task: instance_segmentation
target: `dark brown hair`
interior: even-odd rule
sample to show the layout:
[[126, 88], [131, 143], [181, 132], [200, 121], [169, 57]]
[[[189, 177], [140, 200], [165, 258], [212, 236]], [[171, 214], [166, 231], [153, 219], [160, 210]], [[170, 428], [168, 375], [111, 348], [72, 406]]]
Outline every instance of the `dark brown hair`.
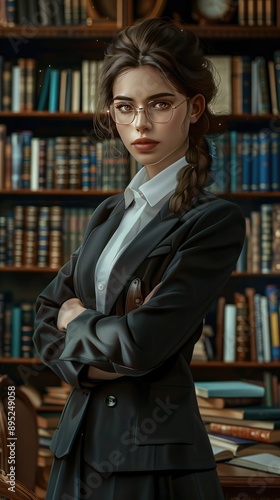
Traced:
[[126, 68], [136, 68], [142, 65], [150, 65], [160, 70], [179, 92], [191, 98], [199, 93], [204, 96], [206, 105], [205, 110], [197, 123], [190, 125], [189, 134], [189, 147], [185, 154], [187, 165], [179, 172], [176, 190], [170, 200], [170, 207], [175, 213], [185, 210], [203, 187], [208, 184], [211, 165], [211, 158], [205, 134], [213, 134], [215, 120], [209, 108], [209, 104], [213, 101], [217, 91], [211, 64], [204, 54], [199, 39], [190, 31], [182, 29], [171, 21], [156, 18], [154, 19], [147, 19], [127, 28], [116, 34], [106, 51], [103, 68], [99, 80], [99, 100], [97, 118], [98, 130], [106, 134], [112, 132], [111, 126], [102, 121], [102, 113], [108, 109], [112, 101], [112, 89], [115, 78]]

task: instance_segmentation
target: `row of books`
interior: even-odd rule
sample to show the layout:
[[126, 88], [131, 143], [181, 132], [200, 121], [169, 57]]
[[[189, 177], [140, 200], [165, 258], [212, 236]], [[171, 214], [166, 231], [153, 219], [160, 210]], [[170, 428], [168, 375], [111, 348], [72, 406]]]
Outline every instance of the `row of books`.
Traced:
[[0, 25], [11, 27], [18, 24], [21, 25], [44, 26], [53, 25], [57, 26], [66, 25], [85, 25], [90, 23], [94, 9], [88, 0], [6, 0], [0, 1]]
[[[0, 79], [2, 83], [2, 90], [0, 87], [0, 110], [7, 111], [30, 111], [34, 110], [56, 112], [95, 112], [97, 100], [97, 87], [98, 77], [102, 68], [103, 60], [83, 60], [73, 67], [68, 67], [63, 60], [55, 66], [50, 65], [42, 69], [37, 69], [37, 61], [32, 58], [20, 58], [16, 61], [9, 61], [0, 56]], [[268, 113], [272, 113], [277, 116], [280, 109], [280, 50], [273, 52], [272, 59], [266, 60], [263, 56], [259, 56], [254, 59], [247, 55], [209, 55], [208, 57], [214, 66], [214, 74], [219, 87], [218, 96], [212, 106], [215, 112], [225, 114], [236, 114], [249, 113], [262, 115]]]
[[42, 69], [37, 67], [37, 61], [33, 58], [20, 58], [16, 61], [6, 60], [0, 53], [0, 111], [27, 112], [35, 111], [64, 112], [79, 112], [90, 113], [95, 111], [97, 102], [97, 85], [99, 73], [102, 67], [103, 61], [89, 60], [83, 60], [74, 67], [66, 67], [64, 62], [61, 63], [61, 67], [54, 67], [50, 65]]
[[263, 115], [261, 114], [271, 113], [278, 115], [280, 108], [280, 50], [273, 51], [272, 58], [267, 59], [263, 56], [258, 56], [254, 58], [248, 55], [210, 55], [209, 58], [212, 62], [218, 73], [216, 76], [219, 87], [218, 97], [212, 108], [217, 112], [225, 114], [234, 114], [238, 115], [243, 113]]
[[0, 357], [15, 357], [30, 358], [34, 356], [34, 348], [32, 340], [34, 328], [34, 303], [23, 301], [19, 303], [15, 303], [10, 296], [0, 291]]
[[233, 300], [230, 304], [223, 295], [217, 301], [216, 336], [216, 358], [225, 362], [247, 361], [270, 362], [280, 362], [280, 325], [279, 321], [280, 311], [279, 287], [275, 284], [267, 284], [263, 293], [260, 293], [252, 287], [245, 288], [244, 292], [234, 292]]
[[271, 26], [276, 24], [276, 0], [237, 0], [238, 16], [238, 24], [241, 26]]
[[275, 130], [266, 128], [256, 132], [243, 132], [235, 130], [231, 130], [223, 134], [208, 138], [209, 145], [212, 158], [213, 183], [209, 188], [212, 192], [219, 193], [225, 193], [269, 191], [280, 191], [280, 171], [279, 167], [280, 157], [280, 135], [275, 126]]
[[[237, 460], [242, 457], [252, 464], [248, 467], [280, 474], [280, 406], [269, 406], [263, 403], [265, 392], [263, 384], [258, 381], [250, 382], [238, 380], [229, 381], [203, 381], [195, 382], [195, 387], [199, 409], [206, 428], [216, 461], [226, 461], [245, 466], [245, 461]], [[255, 462], [255, 467], [251, 465]]]
[[69, 259], [70, 255], [79, 247], [88, 222], [93, 212], [94, 208], [78, 207], [63, 207], [55, 205], [49, 206], [41, 206], [27, 205], [29, 206], [15, 205], [14, 210], [10, 210], [0, 217], [0, 267], [5, 266], [28, 267], [36, 266], [40, 268], [49, 267], [56, 270]]
[[245, 216], [246, 228], [246, 235], [244, 244], [236, 266], [236, 272], [242, 272], [259, 273], [266, 274], [275, 272], [275, 274], [280, 272], [280, 203], [261, 203], [258, 210], [252, 210], [249, 216]]
[[6, 135], [6, 125], [0, 125], [0, 189], [29, 189], [33, 190], [44, 189], [80, 189], [85, 191], [90, 189], [115, 190], [123, 190], [129, 182], [131, 177], [130, 157], [120, 138], [115, 138], [97, 141], [84, 131], [84, 135], [80, 137], [75, 136], [65, 137], [61, 136], [44, 138], [34, 137], [33, 131], [12, 132], [10, 136]]
[[[78, 189], [86, 190], [91, 189], [101, 189], [105, 190], [124, 189], [135, 172], [132, 166], [132, 160], [119, 137], [101, 141], [96, 140], [91, 133], [85, 130], [82, 137], [73, 136], [65, 137], [35, 137], [33, 132], [29, 130], [17, 131], [7, 135], [7, 126], [0, 123], [0, 189]], [[208, 139], [213, 161], [212, 164], [213, 182], [208, 189], [215, 193], [241, 192], [280, 191], [280, 139], [279, 132], [268, 130], [262, 130], [256, 133], [231, 131]]]

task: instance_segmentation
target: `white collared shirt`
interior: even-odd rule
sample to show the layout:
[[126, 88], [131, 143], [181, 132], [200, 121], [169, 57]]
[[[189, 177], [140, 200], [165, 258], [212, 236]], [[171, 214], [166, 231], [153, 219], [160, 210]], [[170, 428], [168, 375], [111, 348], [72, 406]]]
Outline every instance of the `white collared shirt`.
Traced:
[[97, 263], [95, 273], [96, 310], [105, 313], [105, 300], [110, 274], [115, 262], [126, 248], [137, 235], [157, 214], [174, 192], [177, 182], [177, 174], [186, 164], [185, 158], [181, 158], [149, 180], [144, 166], [137, 174], [136, 174], [127, 187], [124, 193], [126, 211], [118, 227], [101, 254]]

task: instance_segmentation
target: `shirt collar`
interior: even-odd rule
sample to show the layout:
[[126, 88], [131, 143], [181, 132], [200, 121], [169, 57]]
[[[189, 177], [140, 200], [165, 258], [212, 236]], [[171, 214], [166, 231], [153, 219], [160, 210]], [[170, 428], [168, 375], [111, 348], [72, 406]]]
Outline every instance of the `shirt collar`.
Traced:
[[125, 207], [127, 208], [135, 198], [135, 194], [139, 193], [143, 197], [144, 197], [152, 208], [154, 206], [169, 194], [170, 196], [175, 190], [177, 183], [177, 174], [186, 164], [186, 159], [183, 157], [164, 169], [151, 179], [149, 180], [144, 166], [133, 178], [125, 190], [124, 194], [125, 202]]

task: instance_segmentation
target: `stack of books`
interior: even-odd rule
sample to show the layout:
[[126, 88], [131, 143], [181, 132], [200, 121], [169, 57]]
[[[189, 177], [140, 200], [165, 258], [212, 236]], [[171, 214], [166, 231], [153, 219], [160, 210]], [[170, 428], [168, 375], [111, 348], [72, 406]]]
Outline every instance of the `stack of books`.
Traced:
[[[195, 383], [196, 395], [201, 416], [205, 424], [216, 461], [227, 460], [239, 457], [266, 454], [273, 458], [280, 457], [280, 407], [263, 406], [262, 402], [265, 396], [265, 388], [260, 385], [243, 381], [206, 381]], [[267, 468], [263, 470], [269, 471]]]

